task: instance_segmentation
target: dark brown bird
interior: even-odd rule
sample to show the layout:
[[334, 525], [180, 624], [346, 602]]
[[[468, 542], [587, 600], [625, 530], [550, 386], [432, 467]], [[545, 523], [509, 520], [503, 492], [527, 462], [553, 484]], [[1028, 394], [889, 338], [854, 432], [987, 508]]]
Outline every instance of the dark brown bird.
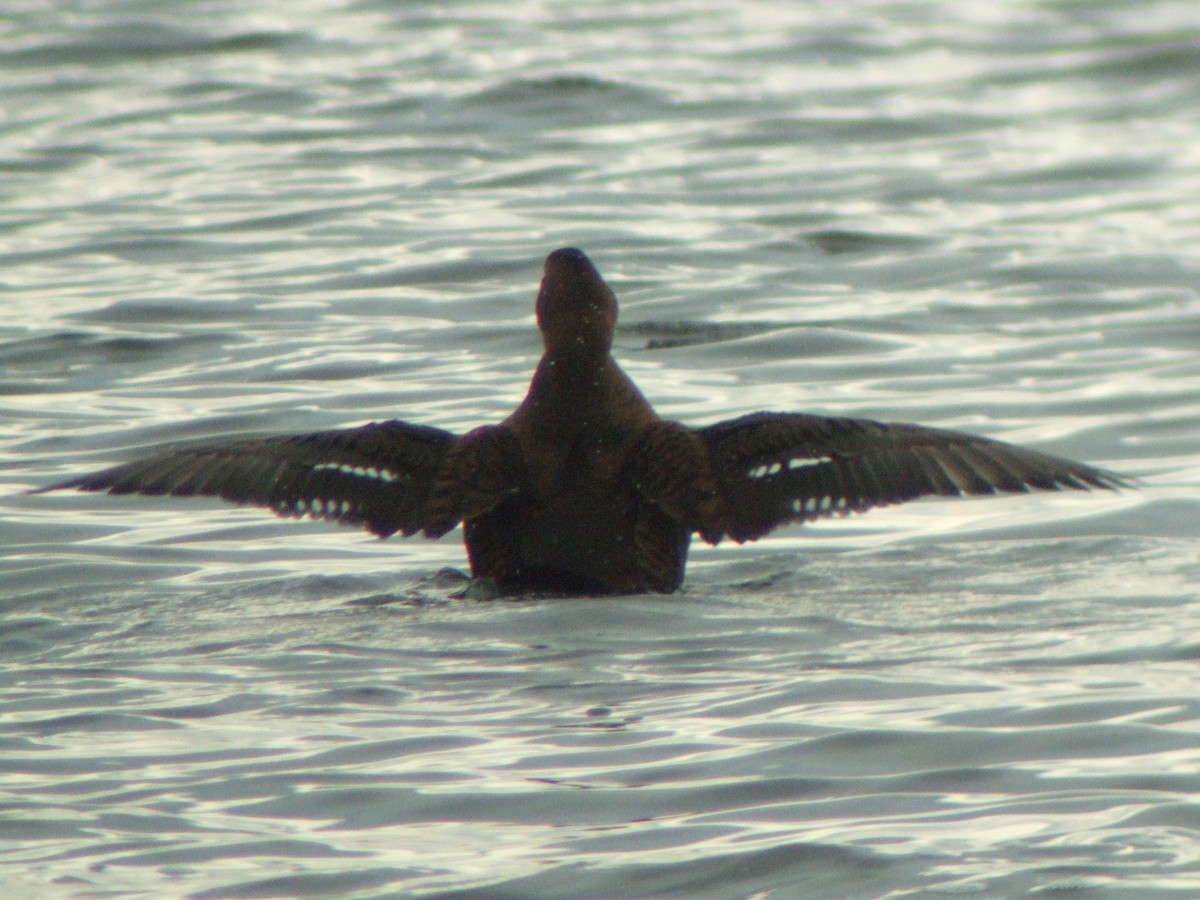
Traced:
[[1035, 490], [1114, 488], [1124, 483], [1120, 477], [1087, 465], [969, 434], [912, 425], [763, 411], [697, 429], [660, 418], [609, 353], [618, 312], [615, 295], [583, 252], [568, 247], [549, 254], [535, 308], [545, 348], [524, 401], [506, 420], [462, 434], [394, 420], [304, 435], [235, 440], [168, 452], [44, 488], [181, 496], [206, 495], [266, 507], [283, 516], [324, 518], [363, 527], [384, 538], [396, 532], [440, 537], [462, 522], [473, 577], [493, 579], [502, 593], [607, 594], [674, 590], [680, 586], [692, 533], [715, 545], [725, 536], [737, 542], [757, 539], [776, 527], [936, 495], [1014, 493]]

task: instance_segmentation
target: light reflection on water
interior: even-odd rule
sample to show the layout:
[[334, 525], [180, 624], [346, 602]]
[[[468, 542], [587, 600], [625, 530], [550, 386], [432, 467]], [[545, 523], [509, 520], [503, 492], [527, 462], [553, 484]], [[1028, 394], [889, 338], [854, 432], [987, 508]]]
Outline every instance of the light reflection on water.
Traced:
[[[565, 11], [477, 1], [448, 7], [307, 4], [283, 14], [242, 6], [214, 17], [146, 6], [143, 24], [100, 2], [55, 26], [17, 11], [1, 94], [17, 116], [0, 138], [5, 300], [0, 327], [0, 610], [0, 772], [6, 884], [34, 896], [444, 893], [455, 896], [880, 896], [963, 890], [1003, 897], [1064, 888], [1112, 897], [1195, 894], [1197, 539], [1197, 159], [1191, 113], [1198, 67], [1179, 5], [845, 4], [834, 7], [691, 3], [659, 13], [617, 3]], [[781, 533], [751, 546], [696, 547], [681, 595], [556, 603], [460, 602], [440, 568], [466, 564], [460, 540], [391, 540], [204, 503], [15, 493], [173, 440], [328, 428], [395, 416], [459, 430], [502, 418], [520, 401], [540, 347], [530, 314], [542, 255], [559, 244], [587, 248], [623, 299], [617, 356], [663, 413], [700, 424], [762, 408], [876, 416], [971, 429], [1142, 475], [1141, 489], [1114, 496], [1040, 496], [912, 505]]]

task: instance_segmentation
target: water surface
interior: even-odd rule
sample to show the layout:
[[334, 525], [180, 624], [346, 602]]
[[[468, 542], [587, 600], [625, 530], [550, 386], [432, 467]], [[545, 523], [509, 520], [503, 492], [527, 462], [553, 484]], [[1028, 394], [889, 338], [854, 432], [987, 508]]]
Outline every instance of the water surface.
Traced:
[[[0, 285], [0, 863], [13, 896], [899, 897], [935, 894], [1190, 897], [1199, 893], [1200, 454], [1200, 141], [1200, 36], [1188, 3], [738, 4], [335, 3], [174, 5], [101, 1], [14, 7], [0, 47]], [[395, 541], [208, 503], [20, 492], [175, 440], [323, 429], [394, 417], [460, 430], [502, 418], [522, 397], [539, 350], [531, 309], [542, 257], [563, 244], [584, 247], [622, 298], [617, 357], [662, 412], [698, 425], [764, 408], [918, 421], [1030, 444], [1140, 477], [1137, 491], [918, 504], [779, 533], [754, 545], [695, 548], [682, 593], [591, 601], [463, 602], [438, 572], [465, 562], [460, 540]]]

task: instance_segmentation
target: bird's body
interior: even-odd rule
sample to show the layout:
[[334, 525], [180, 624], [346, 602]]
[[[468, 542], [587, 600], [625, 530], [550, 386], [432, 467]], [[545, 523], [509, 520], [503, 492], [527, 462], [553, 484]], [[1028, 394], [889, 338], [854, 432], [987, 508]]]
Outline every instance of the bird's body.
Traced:
[[505, 421], [457, 436], [445, 430], [395, 421], [292, 437], [236, 440], [166, 453], [50, 486], [126, 493], [216, 496], [269, 507], [281, 515], [320, 517], [363, 526], [382, 537], [398, 532], [440, 537], [461, 522], [473, 576], [492, 579], [503, 593], [604, 594], [675, 590], [682, 582], [691, 535], [698, 532], [708, 542], [753, 540], [782, 525], [934, 495], [982, 494], [1060, 488], [1116, 487], [1120, 478], [1093, 467], [972, 435], [918, 426], [784, 413], [756, 413], [697, 429], [662, 419], [610, 355], [618, 302], [583, 252], [567, 247], [548, 256], [536, 308], [545, 348], [524, 401]]

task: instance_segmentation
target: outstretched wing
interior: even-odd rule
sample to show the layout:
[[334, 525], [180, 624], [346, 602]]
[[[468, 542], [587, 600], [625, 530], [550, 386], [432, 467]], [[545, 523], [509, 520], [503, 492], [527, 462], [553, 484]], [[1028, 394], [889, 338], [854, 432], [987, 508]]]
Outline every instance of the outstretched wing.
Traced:
[[697, 430], [707, 446], [728, 513], [721, 530], [736, 541], [754, 540], [786, 522], [800, 522], [936, 495], [1014, 493], [1032, 490], [1115, 488], [1125, 483], [1119, 476], [1079, 463], [1012, 445], [953, 431], [851, 418], [832, 418], [800, 414], [756, 413]]
[[283, 516], [321, 518], [364, 527], [383, 537], [399, 531], [407, 535], [427, 527], [427, 501], [434, 478], [457, 438], [446, 430], [388, 420], [351, 429], [326, 431], [303, 435], [229, 441], [167, 452], [46, 487], [37, 492], [70, 488], [125, 494], [219, 497], [237, 503], [264, 506]]

